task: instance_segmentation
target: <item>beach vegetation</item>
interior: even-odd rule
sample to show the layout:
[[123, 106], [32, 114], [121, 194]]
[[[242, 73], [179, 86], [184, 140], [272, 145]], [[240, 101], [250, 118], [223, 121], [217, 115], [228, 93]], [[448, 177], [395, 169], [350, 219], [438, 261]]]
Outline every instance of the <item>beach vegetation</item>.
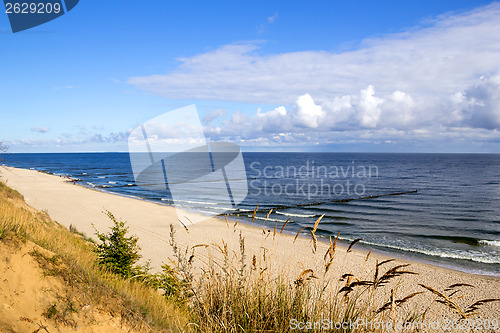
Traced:
[[71, 299], [67, 298], [63, 302], [59, 303], [55, 302], [50, 305], [42, 314], [42, 315], [48, 319], [52, 319], [55, 322], [64, 326], [72, 328], [76, 330], [78, 326], [77, 322], [72, 318], [72, 314], [78, 312], [74, 308], [74, 303]]
[[[89, 306], [102, 309], [119, 317], [122, 326], [129, 332], [280, 332], [306, 328], [312, 332], [326, 331], [353, 332], [393, 332], [396, 324], [403, 324], [395, 331], [410, 332], [429, 331], [422, 323], [445, 310], [445, 315], [452, 319], [473, 319], [482, 315], [481, 308], [495, 304], [496, 299], [473, 300], [460, 294], [461, 290], [475, 287], [464, 283], [456, 283], [442, 290], [422, 284], [415, 284], [411, 290], [403, 288], [414, 281], [409, 277], [418, 277], [412, 266], [392, 259], [369, 261], [371, 252], [367, 253], [362, 270], [352, 270], [348, 264], [360, 239], [356, 239], [343, 249], [338, 246], [340, 232], [326, 244], [319, 241], [316, 233], [319, 228], [321, 217], [307, 230], [315, 263], [307, 262], [300, 270], [274, 265], [271, 242], [276, 241], [277, 227], [262, 230], [262, 246], [250, 249], [245, 243], [245, 237], [227, 220], [227, 227], [234, 231], [238, 246], [232, 249], [225, 241], [187, 246], [177, 242], [175, 227], [170, 227], [170, 244], [173, 254], [156, 274], [150, 273], [149, 265], [138, 266], [139, 255], [136, 236], [128, 234], [126, 223], [106, 212], [113, 223], [109, 233], [96, 232], [100, 243], [89, 242], [72, 227], [72, 232], [24, 203], [21, 197], [12, 194], [5, 185], [0, 185], [0, 243], [35, 244], [29, 254], [38, 264], [46, 277], [59, 279], [65, 287], [54, 300], [47, 302], [42, 314], [44, 319], [70, 328], [79, 327], [79, 318]], [[298, 238], [287, 237], [292, 247]]]
[[13, 189], [9, 187], [3, 182], [0, 181], [0, 192], [3, 193], [4, 196], [9, 199], [17, 199], [24, 200], [24, 198], [18, 191]]
[[[168, 273], [170, 286], [177, 292], [169, 293], [179, 297], [190, 306], [191, 318], [199, 332], [281, 332], [293, 329], [307, 329], [313, 332], [328, 330], [342, 332], [390, 332], [397, 331], [411, 332], [428, 331], [431, 321], [426, 321], [435, 305], [444, 304], [450, 320], [469, 319], [478, 315], [482, 306], [500, 300], [486, 299], [467, 303], [459, 293], [460, 288], [474, 288], [470, 285], [459, 283], [449, 286], [443, 293], [424, 285], [418, 285], [406, 292], [401, 290], [401, 286], [408, 283], [408, 276], [419, 276], [408, 264], [402, 264], [393, 259], [377, 260], [371, 268], [367, 265], [371, 252], [366, 255], [365, 264], [360, 272], [352, 272], [346, 265], [360, 239], [355, 239], [341, 252], [337, 246], [340, 232], [329, 243], [325, 252], [320, 253], [316, 234], [322, 215], [309, 230], [312, 252], [322, 264], [313, 268], [305, 267], [295, 275], [289, 271], [277, 271], [271, 259], [271, 250], [264, 246], [259, 249], [246, 249], [244, 236], [239, 235], [239, 249], [229, 248], [226, 242], [183, 247], [177, 243], [174, 228], [171, 224], [170, 243], [174, 251], [174, 259], [170, 259], [171, 265], [164, 267], [164, 274]], [[276, 225], [273, 230], [263, 230], [263, 239], [274, 240], [277, 230]], [[193, 273], [193, 267], [199, 259], [201, 268], [200, 273]], [[341, 267], [335, 274], [331, 268], [335, 265]], [[444, 309], [438, 308], [435, 313], [440, 313]], [[297, 236], [290, 242], [295, 243]]]
[[72, 330], [75, 321], [82, 328], [83, 323], [96, 323], [99, 314], [110, 315], [118, 319], [117, 323], [127, 332], [182, 332], [189, 331], [189, 313], [177, 303], [170, 300], [161, 295], [156, 288], [152, 288], [144, 279], [127, 279], [103, 269], [97, 264], [98, 258], [94, 249], [96, 245], [55, 222], [46, 214], [33, 209], [24, 202], [21, 195], [0, 182], [0, 229], [2, 233], [0, 240], [0, 246], [7, 246], [12, 248], [14, 252], [27, 245], [31, 249], [27, 253], [41, 268], [45, 277], [58, 279], [63, 288], [58, 291], [55, 299], [47, 303], [41, 314], [43, 318], [33, 321], [33, 325], [38, 324], [41, 333], [50, 321], [60, 327], [67, 327]]
[[195, 292], [192, 285], [194, 278], [193, 269], [194, 249], [185, 248], [183, 251], [177, 243], [175, 237], [175, 230], [171, 224], [170, 227], [170, 236], [169, 243], [173, 251], [175, 259], [169, 259], [170, 264], [166, 263], [162, 264], [162, 271], [156, 277], [158, 282], [157, 287], [163, 291], [164, 296], [177, 302], [181, 303], [185, 303], [189, 298], [193, 296]]
[[88, 236], [84, 233], [80, 231], [72, 224], [70, 224], [69, 229], [70, 232], [74, 234], [79, 236], [86, 241], [90, 242], [95, 244], [96, 242], [96, 241]]
[[95, 248], [95, 251], [97, 255], [97, 262], [101, 267], [125, 278], [130, 278], [136, 273], [138, 268], [136, 265], [141, 256], [139, 253], [140, 248], [137, 244], [138, 240], [137, 236], [127, 236], [128, 228], [123, 221], [119, 220], [110, 212], [106, 211], [105, 213], [113, 223], [113, 225], [109, 233], [102, 233], [96, 230], [97, 237], [100, 241]]

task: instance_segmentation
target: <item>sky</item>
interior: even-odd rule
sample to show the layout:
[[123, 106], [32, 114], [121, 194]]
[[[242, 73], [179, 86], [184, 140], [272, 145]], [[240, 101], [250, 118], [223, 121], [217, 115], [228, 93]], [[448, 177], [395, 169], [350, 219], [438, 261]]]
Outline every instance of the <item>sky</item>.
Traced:
[[89, 152], [128, 151], [128, 135], [139, 125], [166, 112], [192, 104], [196, 105], [206, 137], [212, 141], [228, 141], [238, 144], [245, 151], [408, 152], [500, 152], [500, 2], [468, 0], [416, 1], [204, 1], [174, 2], [158, 0], [82, 0], [72, 11], [43, 25], [13, 34], [6, 13], [0, 13], [0, 60], [0, 139], [10, 152]]

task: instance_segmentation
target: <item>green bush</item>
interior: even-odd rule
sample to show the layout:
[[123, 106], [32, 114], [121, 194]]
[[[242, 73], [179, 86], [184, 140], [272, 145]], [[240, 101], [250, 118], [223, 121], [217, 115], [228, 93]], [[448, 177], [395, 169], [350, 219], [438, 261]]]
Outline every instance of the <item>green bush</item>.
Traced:
[[114, 225], [111, 228], [111, 232], [108, 234], [101, 233], [96, 230], [96, 234], [100, 242], [96, 247], [94, 251], [96, 252], [98, 257], [97, 262], [98, 264], [108, 270], [125, 278], [131, 278], [141, 271], [142, 266], [136, 266], [137, 261], [142, 257], [139, 253], [140, 248], [137, 244], [138, 240], [136, 236], [127, 237], [128, 227], [125, 226], [125, 222], [117, 220], [111, 212], [106, 211], [106, 215], [111, 219]]

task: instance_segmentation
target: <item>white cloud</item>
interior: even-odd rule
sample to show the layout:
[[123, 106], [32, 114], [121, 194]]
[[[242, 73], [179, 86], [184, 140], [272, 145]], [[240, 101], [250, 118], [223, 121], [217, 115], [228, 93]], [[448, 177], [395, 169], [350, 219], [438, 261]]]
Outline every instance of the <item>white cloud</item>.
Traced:
[[273, 110], [252, 115], [235, 112], [215, 126], [208, 117], [206, 132], [221, 138], [233, 138], [242, 142], [256, 144], [270, 144], [274, 142], [303, 143], [310, 139], [322, 142], [357, 140], [375, 140], [396, 142], [400, 140], [431, 140], [438, 137], [444, 140], [489, 140], [496, 143], [499, 139], [500, 120], [500, 34], [492, 33], [500, 30], [500, 3], [495, 3], [465, 13], [443, 15], [435, 19], [432, 26], [363, 41], [359, 49], [343, 52], [307, 51], [269, 55], [260, 53], [259, 43], [231, 44], [203, 54], [181, 59], [177, 69], [166, 74], [129, 78], [128, 83], [142, 89], [168, 98], [230, 101], [281, 105]]
[[325, 113], [320, 105], [316, 105], [310, 94], [304, 94], [306, 95], [299, 96], [295, 103], [296, 109], [293, 115], [294, 119], [294, 124], [299, 127], [317, 128], [321, 120], [325, 117]]
[[500, 70], [495, 73], [490, 75], [481, 77], [475, 85], [467, 89], [463, 92], [459, 93], [454, 96], [456, 102], [460, 109], [461, 113], [460, 119], [469, 126], [488, 129], [500, 129]]
[[32, 127], [30, 130], [34, 132], [41, 133], [45, 133], [49, 131], [50, 130], [46, 127]]
[[361, 97], [359, 102], [360, 114], [360, 123], [363, 127], [374, 128], [376, 127], [379, 121], [381, 112], [380, 105], [385, 101], [382, 99], [374, 96], [375, 92], [374, 87], [370, 84], [367, 88], [361, 91]]
[[288, 110], [283, 105], [267, 112], [258, 109], [253, 117], [236, 111], [218, 127], [207, 126], [205, 132], [217, 139], [223, 138], [242, 139], [247, 143], [257, 138], [266, 139], [276, 142], [292, 142], [299, 144], [303, 140], [316, 140], [320, 142], [327, 142], [337, 137], [368, 140], [394, 141], [383, 138], [396, 138], [400, 140], [430, 140], [441, 137], [446, 139], [495, 140], [499, 139], [500, 121], [500, 81], [497, 75], [481, 79], [479, 83], [438, 103], [433, 113], [426, 113], [429, 104], [416, 102], [411, 95], [399, 90], [393, 92], [382, 98], [377, 95], [374, 87], [370, 85], [353, 95], [347, 95], [318, 103], [308, 94], [301, 95]]
[[225, 111], [221, 109], [217, 109], [209, 113], [203, 117], [203, 121], [207, 124], [212, 124], [213, 121], [226, 115], [226, 111]]
[[124, 132], [113, 132], [106, 134], [95, 133], [93, 134], [78, 134], [62, 133], [61, 136], [48, 138], [44, 135], [44, 139], [17, 139], [6, 142], [9, 147], [9, 152], [64, 152], [87, 151], [91, 152], [96, 151], [127, 151], [127, 140], [131, 130]]
[[463, 89], [479, 77], [497, 67], [500, 61], [500, 34], [491, 33], [500, 30], [500, 4], [494, 4], [461, 15], [440, 17], [433, 26], [398, 34], [389, 35], [383, 38], [365, 40], [358, 50], [343, 52], [307, 51], [267, 55], [259, 54], [259, 45], [254, 43], [225, 45], [213, 51], [187, 58], [181, 58], [179, 67], [171, 73], [129, 78], [128, 83], [140, 88], [169, 98], [215, 100], [226, 100], [256, 103], [291, 104], [297, 97], [307, 92], [319, 99], [352, 94], [372, 84], [381, 94], [389, 94], [399, 89], [417, 98], [442, 98]]
[[268, 23], [270, 23], [270, 24], [275, 22], [278, 19], [279, 15], [280, 14], [276, 13], [275, 14], [267, 18]]
[[287, 110], [283, 105], [265, 113], [261, 113], [260, 107], [257, 111], [256, 118], [252, 127], [258, 131], [260, 128], [263, 132], [270, 133], [275, 133], [278, 129], [283, 128], [288, 128], [289, 119], [287, 116]]

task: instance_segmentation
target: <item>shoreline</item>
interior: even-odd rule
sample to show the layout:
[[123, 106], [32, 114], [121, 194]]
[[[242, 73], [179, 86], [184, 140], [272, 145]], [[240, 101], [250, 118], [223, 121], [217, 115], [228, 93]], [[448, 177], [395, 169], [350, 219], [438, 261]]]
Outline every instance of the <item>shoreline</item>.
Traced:
[[[402, 261], [407, 261], [427, 265], [431, 267], [437, 267], [455, 272], [469, 274], [486, 278], [496, 279], [500, 280], [500, 275], [493, 272], [470, 270], [451, 263], [439, 262], [434, 262], [430, 259], [423, 258], [426, 255], [416, 251], [397, 249], [382, 249], [374, 247], [383, 247], [378, 245], [366, 244], [361, 241], [357, 246], [357, 251], [363, 251], [366, 255], [369, 251], [380, 256], [388, 258], [395, 258]], [[95, 188], [82, 185], [77, 182], [76, 185], [92, 190], [119, 196], [147, 202], [167, 207], [175, 207], [175, 206], [140, 197], [112, 191], [105, 188]], [[239, 221], [238, 224], [243, 224], [250, 227], [257, 228], [265, 228], [272, 231], [271, 225], [266, 225], [244, 221]], [[347, 240], [339, 238], [338, 245], [346, 250], [351, 242]], [[207, 219], [214, 218], [219, 220], [225, 223], [225, 219], [222, 215], [210, 216], [200, 213], [197, 214], [205, 215]], [[329, 242], [327, 238], [318, 236], [318, 242], [326, 244]], [[294, 237], [297, 231], [283, 230], [284, 233]], [[230, 215], [227, 217], [230, 222], [236, 222], [235, 217]], [[297, 237], [307, 239], [305, 230]], [[186, 208], [177, 209], [193, 213], [197, 213]], [[53, 174], [47, 173], [47, 174], [60, 177], [56, 174]], [[436, 255], [435, 258], [443, 258]], [[427, 255], [433, 258], [435, 256]]]
[[[354, 250], [358, 252], [363, 252], [365, 256], [369, 252], [386, 259], [393, 258], [398, 260], [446, 270], [458, 273], [468, 274], [488, 279], [492, 279], [500, 281], [500, 275], [493, 272], [471, 270], [461, 267], [457, 264], [441, 262], [434, 262], [433, 260], [424, 258], [424, 254], [414, 251], [398, 249], [390, 250], [392, 249], [379, 249], [380, 246], [368, 244], [360, 242]], [[214, 216], [210, 216], [190, 210], [186, 208], [177, 208], [173, 205], [166, 204], [145, 198], [112, 191], [104, 187], [100, 188], [96, 188], [79, 184], [79, 181], [73, 184], [72, 181], [62, 176], [62, 173], [53, 173], [33, 168], [20, 168], [1, 165], [1, 167], [6, 169], [23, 170], [42, 174], [54, 177], [61, 180], [65, 183], [72, 185], [78, 185], [79, 188], [93, 191], [99, 193], [145, 202], [163, 207], [167, 207], [171, 209], [185, 212], [192, 214], [204, 216], [206, 220], [215, 219], [225, 224], [225, 218], [219, 215]], [[244, 225], [255, 230], [264, 228], [270, 231], [274, 231], [271, 225], [266, 225], [244, 221], [239, 221], [237, 225]], [[339, 239], [338, 244], [344, 250], [348, 248], [350, 241], [343, 239]], [[295, 237], [297, 231], [285, 230], [282, 232], [291, 237]], [[326, 245], [329, 242], [327, 238], [318, 236], [318, 242]], [[309, 240], [305, 230], [297, 237], [304, 240]], [[236, 223], [234, 217], [228, 216], [229, 222]], [[173, 225], [180, 226], [181, 224], [177, 222]], [[0, 167], [0, 176], [2, 175], [2, 171]], [[86, 235], [92, 237], [94, 234]]]
[[[457, 265], [455, 266], [451, 264], [447, 265], [444, 263], [436, 263], [424, 258], [419, 257], [420, 254], [408, 251], [398, 250], [399, 252], [383, 249], [375, 248], [371, 245], [360, 242], [356, 246], [356, 251], [366, 254], [371, 251], [372, 254], [388, 259], [393, 258], [402, 261], [410, 262], [446, 270], [453, 272], [467, 274], [480, 277], [493, 279], [500, 281], [500, 274], [496, 275], [494, 273], [488, 274], [489, 272], [478, 273], [478, 272], [462, 269]], [[337, 245], [344, 249], [348, 248], [350, 241], [339, 238]], [[243, 224], [250, 227], [259, 228], [265, 227], [258, 224], [241, 221], [237, 224]], [[297, 231], [284, 230], [282, 234], [286, 234], [291, 237], [295, 237]], [[328, 244], [329, 240], [326, 238], [317, 236], [318, 243]], [[307, 235], [304, 230], [297, 238], [308, 239]], [[224, 223], [224, 218], [218, 216], [213, 217], [219, 219]], [[268, 226], [265, 226], [268, 230], [272, 231], [273, 229]], [[162, 204], [151, 201], [150, 202], [162, 205]], [[229, 216], [228, 220], [233, 222]]]
[[[169, 242], [170, 224], [174, 225], [176, 244], [182, 249], [188, 248], [195, 249], [195, 268], [220, 266], [223, 261], [221, 254], [223, 248], [233, 257], [241, 248], [240, 239], [244, 239], [244, 249], [247, 261], [262, 260], [269, 266], [272, 276], [281, 276], [293, 281], [305, 271], [310, 270], [323, 280], [326, 275], [324, 258], [330, 245], [322, 239], [315, 244], [308, 233], [300, 233], [305, 237], [295, 237], [295, 232], [274, 233], [273, 226], [258, 226], [232, 222], [227, 223], [222, 219], [210, 218], [191, 226], [186, 231], [177, 221], [176, 208], [147, 201], [118, 195], [75, 185], [61, 177], [42, 173], [32, 170], [12, 168], [0, 168], [0, 178], [10, 187], [20, 192], [31, 207], [47, 213], [52, 219], [67, 228], [71, 225], [89, 237], [96, 239], [94, 231], [107, 232], [112, 223], [102, 212], [106, 210], [112, 212], [116, 218], [127, 222], [129, 233], [138, 236], [143, 258], [141, 264], [150, 261], [153, 272], [158, 272], [164, 263], [169, 263], [169, 258], [175, 258]], [[392, 259], [390, 263], [381, 266], [381, 273], [397, 265], [407, 265], [412, 274], [397, 278], [392, 285], [384, 287], [376, 302], [384, 302], [391, 293], [390, 288], [396, 288], [399, 297], [423, 291], [422, 284], [442, 291], [455, 283], [475, 286], [467, 288], [465, 297], [460, 300], [469, 304], [478, 300], [489, 299], [500, 299], [500, 281], [499, 277], [478, 275], [417, 261], [392, 254], [381, 253], [376, 250], [356, 245], [348, 252], [343, 241], [337, 248], [328, 275], [333, 281], [339, 281], [346, 272], [360, 279], [373, 279], [373, 272], [378, 263]], [[500, 319], [500, 307], [496, 301], [485, 305], [482, 318]], [[434, 301], [431, 293], [424, 293], [413, 302], [414, 306], [422, 311]], [[433, 308], [433, 318], [449, 318], [453, 313], [441, 313], [438, 308]]]
[[[458, 264], [442, 262], [438, 262], [438, 258], [444, 258], [439, 256], [434, 256], [416, 251], [399, 249], [383, 248], [381, 250], [382, 245], [372, 244], [367, 244], [362, 241], [357, 245], [357, 250], [367, 253], [370, 251], [384, 257], [390, 258], [394, 257], [400, 260], [408, 261], [446, 269], [456, 272], [464, 273], [483, 277], [487, 278], [500, 279], [500, 273], [491, 272], [482, 270], [469, 269], [462, 267]], [[96, 188], [83, 185], [75, 183], [84, 188], [114, 195], [148, 202], [162, 206], [171, 207], [176, 206], [163, 203], [145, 198], [112, 191], [104, 187]], [[265, 226], [266, 225], [245, 221], [240, 221], [237, 223], [256, 228], [266, 228], [272, 232], [271, 225]], [[181, 208], [180, 210], [201, 214], [208, 218], [215, 218], [224, 222], [225, 218], [220, 215], [210, 216], [190, 210], [187, 208]], [[349, 240], [339, 238], [338, 244], [343, 248], [347, 249], [350, 243]], [[318, 236], [318, 241], [327, 244], [329, 240], [325, 237]], [[294, 237], [297, 231], [284, 230], [283, 232]], [[226, 216], [229, 221], [234, 223], [237, 219], [231, 215]], [[297, 237], [307, 239], [304, 232]], [[435, 261], [424, 257], [436, 258]], [[461, 259], [450, 258], [453, 260], [459, 260]], [[58, 176], [56, 173], [50, 175]]]

